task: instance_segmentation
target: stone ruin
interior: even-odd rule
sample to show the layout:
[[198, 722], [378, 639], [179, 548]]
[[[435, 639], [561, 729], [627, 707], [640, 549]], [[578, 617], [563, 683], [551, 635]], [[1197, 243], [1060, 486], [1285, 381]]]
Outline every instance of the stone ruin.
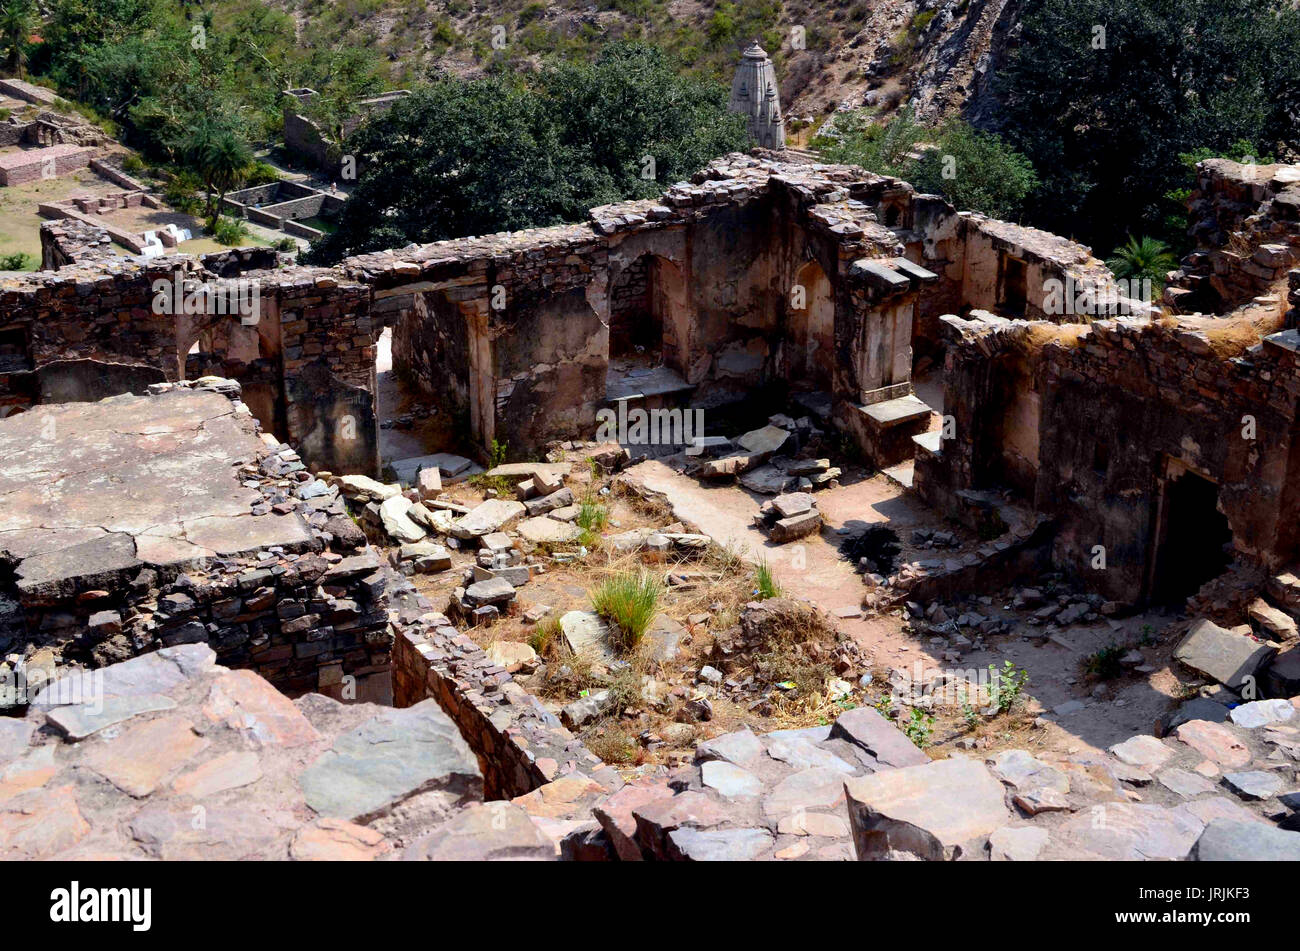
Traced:
[[[25, 697], [26, 716], [0, 722], [5, 781], [23, 789], [0, 803], [0, 853], [13, 857], [192, 856], [219, 838], [179, 833], [168, 817], [196, 798], [220, 807], [225, 829], [248, 830], [225, 857], [684, 859], [1223, 858], [1254, 851], [1296, 858], [1296, 823], [1273, 762], [1296, 757], [1297, 631], [1295, 405], [1300, 392], [1295, 167], [1201, 163], [1191, 210], [1200, 247], [1169, 277], [1162, 309], [1131, 295], [1086, 248], [1054, 235], [955, 209], [895, 179], [763, 150], [722, 157], [660, 198], [594, 208], [587, 222], [364, 254], [331, 268], [297, 266], [268, 248], [137, 260], [114, 257], [96, 229], [62, 224], [45, 228], [48, 271], [7, 279], [0, 295], [0, 634], [25, 674], [46, 662], [83, 671]], [[715, 736], [673, 774], [629, 781], [601, 760], [516, 680], [519, 662], [484, 649], [462, 629], [467, 616], [510, 598], [508, 572], [528, 572], [499, 540], [512, 520], [576, 507], [560, 476], [531, 462], [517, 502], [493, 499], [471, 513], [436, 505], [442, 477], [466, 468], [446, 454], [390, 492], [380, 476], [375, 348], [390, 327], [397, 372], [464, 428], [462, 448], [486, 463], [495, 444], [523, 457], [591, 436], [601, 411], [623, 405], [726, 409], [775, 384], [811, 408], [807, 422], [776, 419], [704, 465], [737, 476], [815, 428], [831, 430], [937, 511], [988, 540], [973, 561], [878, 579], [882, 593], [906, 574], [913, 594], [1046, 564], [1092, 588], [1110, 607], [1189, 599], [1201, 614], [1176, 657], [1222, 685], [1217, 700], [1198, 699], [1098, 757], [1038, 757], [1021, 750], [933, 762], [873, 708], [851, 709], [823, 728]], [[778, 542], [821, 530], [823, 514], [798, 479], [832, 478], [828, 459], [788, 465], [756, 521]], [[424, 531], [481, 545], [477, 564], [444, 611], [420, 595], [399, 567], [445, 571], [445, 555]], [[213, 307], [204, 290], [224, 280], [257, 287], [255, 314]], [[134, 817], [109, 829], [106, 802], [84, 796], [93, 775], [130, 799]], [[924, 364], [942, 365], [942, 405], [921, 401], [912, 376]], [[667, 529], [632, 540], [649, 548], [707, 544], [705, 537]], [[373, 770], [384, 742], [408, 744], [403, 770]], [[271, 829], [252, 817], [258, 803], [275, 800], [293, 818]], [[99, 673], [99, 709], [66, 693]], [[746, 605], [741, 630], [783, 607], [772, 601]], [[1117, 826], [1099, 835], [1087, 810], [1104, 803]], [[1223, 628], [1248, 609], [1259, 638]], [[374, 549], [383, 535], [403, 543], [387, 560]], [[1269, 700], [1242, 694], [1247, 683], [1266, 683]], [[1208, 795], [1220, 773], [1235, 798]]]

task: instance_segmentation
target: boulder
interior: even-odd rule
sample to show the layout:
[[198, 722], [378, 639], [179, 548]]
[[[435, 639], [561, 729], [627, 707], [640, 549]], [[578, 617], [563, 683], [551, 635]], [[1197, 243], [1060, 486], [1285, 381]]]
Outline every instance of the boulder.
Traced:
[[411, 519], [408, 514], [412, 506], [411, 502], [403, 496], [397, 495], [385, 500], [379, 507], [379, 516], [385, 532], [396, 541], [410, 543], [422, 541], [426, 536], [425, 530]]
[[1285, 831], [1260, 822], [1240, 821], [1218, 818], [1208, 823], [1191, 850], [1190, 858], [1194, 861], [1300, 861], [1300, 832]]
[[1259, 643], [1250, 638], [1227, 630], [1203, 618], [1194, 623], [1174, 652], [1175, 659], [1233, 689], [1238, 689], [1256, 676], [1262, 665], [1274, 655], [1275, 649]]
[[1012, 819], [1005, 802], [1003, 786], [983, 764], [964, 758], [956, 757], [846, 780], [845, 785], [849, 814], [859, 861], [884, 858], [898, 852], [909, 853], [927, 860], [952, 860], [971, 850], [983, 848], [986, 837]]

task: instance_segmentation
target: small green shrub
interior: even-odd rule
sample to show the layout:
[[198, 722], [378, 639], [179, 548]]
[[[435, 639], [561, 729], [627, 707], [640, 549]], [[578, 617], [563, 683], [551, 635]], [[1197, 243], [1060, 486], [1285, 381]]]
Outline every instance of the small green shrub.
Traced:
[[0, 256], [0, 271], [26, 271], [35, 269], [36, 260], [34, 256], [21, 252], [14, 253]]
[[934, 717], [916, 708], [912, 708], [908, 718], [899, 722], [900, 730], [919, 748], [924, 748], [929, 742], [933, 729]]
[[661, 582], [647, 571], [621, 573], [601, 583], [592, 593], [592, 603], [596, 612], [610, 621], [614, 628], [611, 634], [621, 649], [630, 650], [637, 645], [652, 622], [663, 590]]
[[1027, 671], [1018, 668], [1008, 659], [1000, 672], [994, 665], [989, 665], [990, 681], [988, 690], [990, 705], [996, 713], [1004, 713], [1010, 711], [1019, 703], [1023, 690], [1029, 679]]
[[775, 580], [768, 563], [765, 558], [757, 565], [755, 573], [756, 577], [756, 590], [759, 601], [782, 596], [782, 590]]
[[249, 237], [249, 230], [242, 221], [224, 216], [219, 216], [211, 227], [212, 235], [217, 242], [228, 246], [238, 245]]
[[1099, 680], [1115, 679], [1123, 674], [1123, 668], [1119, 662], [1124, 650], [1113, 642], [1086, 657], [1084, 664], [1087, 674]]

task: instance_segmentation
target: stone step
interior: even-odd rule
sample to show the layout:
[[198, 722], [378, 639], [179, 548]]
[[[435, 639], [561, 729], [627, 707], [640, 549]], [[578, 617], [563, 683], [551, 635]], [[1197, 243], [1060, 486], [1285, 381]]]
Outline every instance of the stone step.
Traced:
[[932, 411], [927, 405], [914, 395], [909, 395], [872, 404], [864, 407], [863, 412], [872, 425], [879, 429], [891, 428], [928, 419]]
[[932, 430], [912, 437], [913, 442], [921, 452], [936, 456], [942, 456], [942, 430]]
[[900, 464], [883, 469], [882, 473], [889, 479], [905, 488], [913, 487], [914, 471], [914, 460], [908, 460]]

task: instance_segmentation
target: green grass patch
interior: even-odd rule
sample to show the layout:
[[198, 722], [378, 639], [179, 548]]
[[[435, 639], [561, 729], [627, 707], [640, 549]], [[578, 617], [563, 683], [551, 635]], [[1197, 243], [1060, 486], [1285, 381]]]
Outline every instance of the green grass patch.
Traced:
[[596, 612], [612, 623], [614, 629], [611, 633], [618, 647], [625, 651], [635, 648], [652, 622], [663, 591], [662, 583], [647, 571], [621, 573], [601, 583], [591, 594], [592, 603]]

